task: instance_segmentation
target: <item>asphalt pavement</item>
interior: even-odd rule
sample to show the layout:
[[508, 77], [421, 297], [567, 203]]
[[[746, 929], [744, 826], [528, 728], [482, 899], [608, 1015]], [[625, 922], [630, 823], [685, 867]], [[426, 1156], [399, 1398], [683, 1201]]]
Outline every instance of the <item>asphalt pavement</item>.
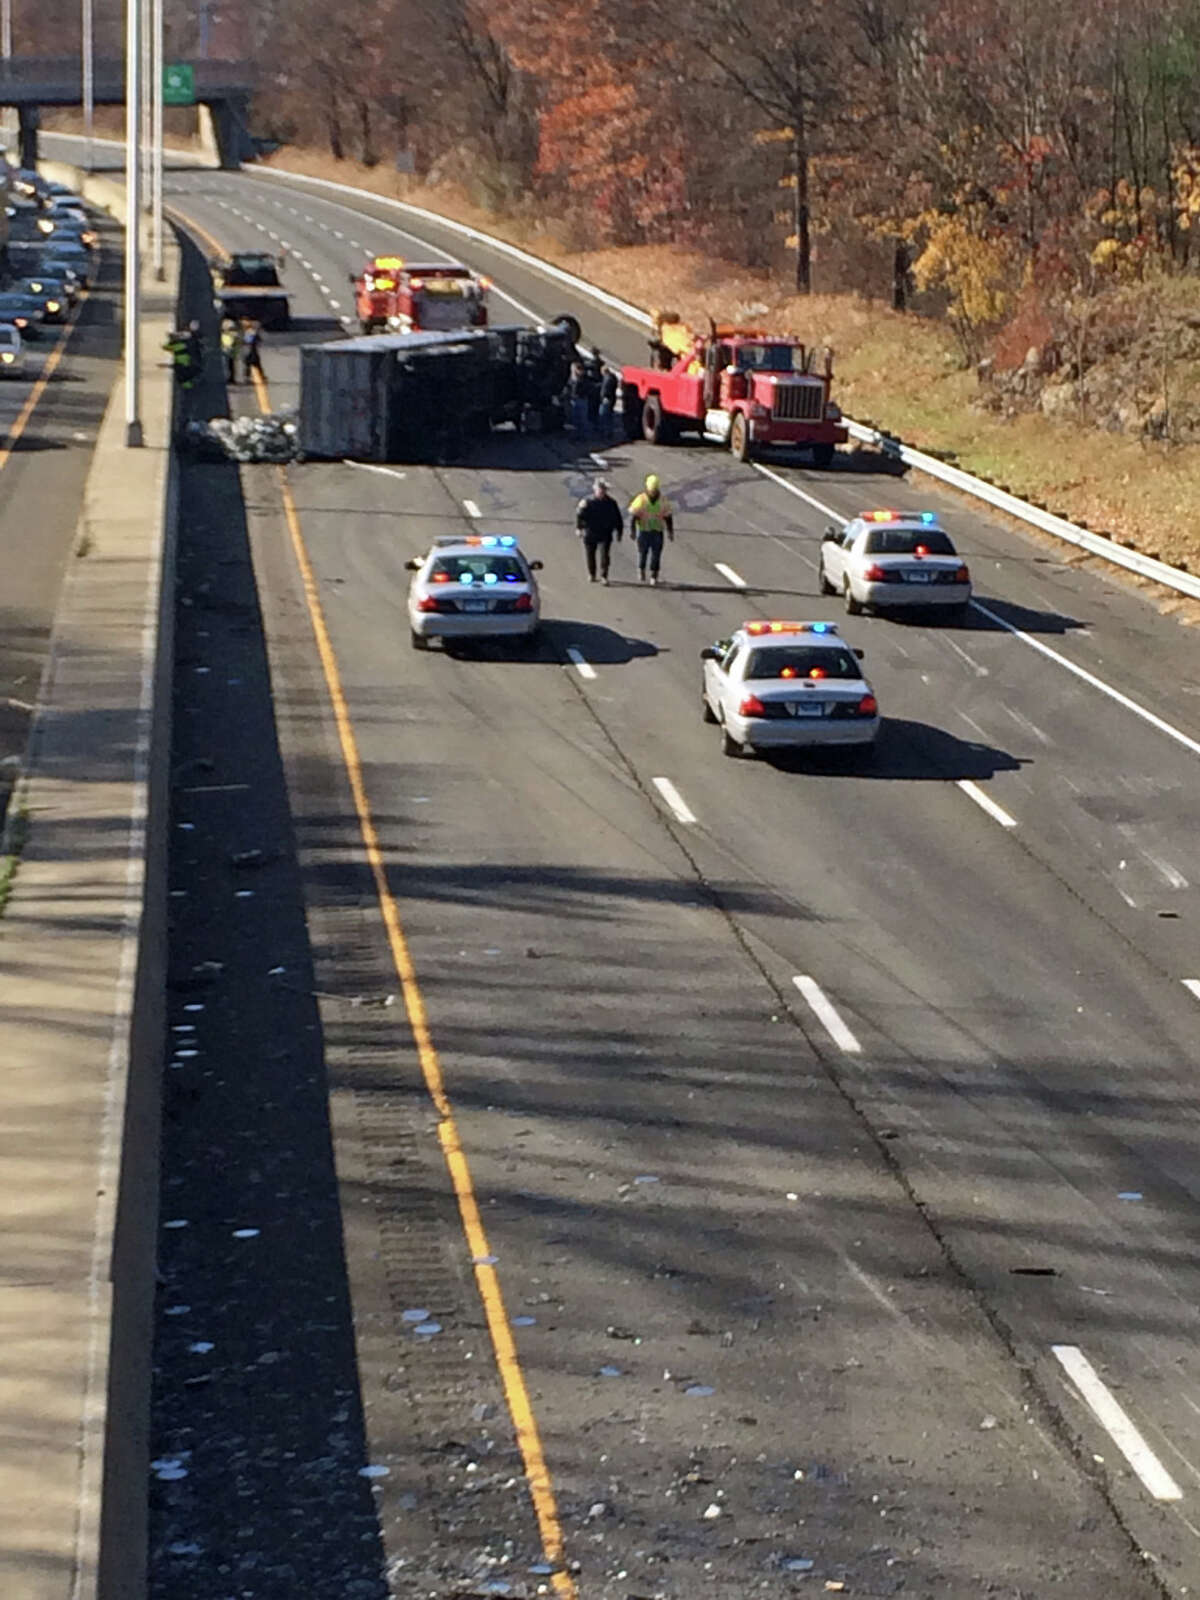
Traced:
[[[309, 555], [379, 840], [492, 1249], [580, 1595], [733, 1595], [844, 1582], [847, 1593], [1137, 1595], [1195, 1587], [1200, 1421], [1196, 1363], [1196, 1046], [1200, 963], [1195, 914], [1200, 688], [1192, 633], [1150, 596], [856, 457], [824, 473], [776, 462], [764, 473], [705, 446], [666, 448], [496, 434], [469, 461], [436, 468], [307, 464], [286, 474], [297, 517], [290, 528], [273, 468], [242, 473], [320, 1001], [367, 1442], [391, 1583], [396, 1593], [536, 1593], [544, 1553], [498, 1393], [489, 1340], [410, 1040], [378, 915], [290, 544], [297, 528]], [[886, 721], [875, 763], [725, 760], [699, 713], [699, 648], [749, 616], [837, 617], [865, 660]], [[295, 343], [336, 334], [350, 307], [346, 274], [377, 250], [461, 249], [436, 229], [414, 241], [375, 202], [331, 201], [257, 176], [173, 173], [170, 202], [224, 246], [288, 249], [299, 327], [265, 352], [273, 404], [295, 398]], [[831, 518], [891, 503], [938, 509], [974, 571], [977, 601], [967, 627], [846, 617], [815, 583], [819, 535]], [[408, 650], [404, 561], [438, 532], [513, 531], [544, 562], [544, 634], [534, 650]], [[624, 544], [609, 589], [587, 585], [572, 507], [598, 469], [627, 501], [647, 470], [659, 471], [679, 513], [661, 590], [639, 587]], [[520, 316], [574, 310], [606, 354], [636, 358], [642, 335], [495, 255], [468, 250]], [[434, 1312], [438, 1333], [414, 1337], [404, 1311]]]

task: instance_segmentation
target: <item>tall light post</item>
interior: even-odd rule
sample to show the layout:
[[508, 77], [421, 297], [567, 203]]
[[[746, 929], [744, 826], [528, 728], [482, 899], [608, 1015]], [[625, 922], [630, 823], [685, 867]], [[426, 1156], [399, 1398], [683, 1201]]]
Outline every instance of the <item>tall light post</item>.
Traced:
[[[7, 68], [12, 56], [12, 0], [0, 0], [0, 55]], [[11, 138], [13, 126], [13, 117], [12, 108], [6, 107], [3, 112], [4, 133], [6, 141]]]
[[151, 80], [152, 128], [152, 207], [152, 245], [154, 274], [156, 281], [164, 280], [163, 191], [164, 18], [164, 0], [151, 0], [152, 16]]
[[147, 179], [151, 164], [152, 140], [152, 79], [150, 10], [152, 0], [140, 0], [141, 60], [141, 120], [142, 175], [141, 196], [143, 207], [148, 213], [151, 205], [150, 185]]
[[94, 161], [93, 142], [94, 118], [94, 0], [82, 0], [81, 45], [82, 71], [82, 96], [85, 144], [85, 170], [92, 172]]
[[143, 0], [126, 0], [126, 205], [124, 283], [125, 439], [127, 447], [141, 447], [144, 443], [140, 397], [140, 304], [141, 152]]

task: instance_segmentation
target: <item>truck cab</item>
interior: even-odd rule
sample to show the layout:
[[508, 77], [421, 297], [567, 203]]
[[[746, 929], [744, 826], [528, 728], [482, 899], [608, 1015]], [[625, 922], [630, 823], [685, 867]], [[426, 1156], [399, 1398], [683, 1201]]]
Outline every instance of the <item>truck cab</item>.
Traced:
[[457, 262], [409, 263], [398, 257], [373, 257], [362, 274], [351, 279], [355, 289], [356, 309], [361, 330], [368, 334], [384, 328], [394, 332], [446, 331], [486, 326], [489, 281]]
[[654, 363], [650, 368], [631, 367], [624, 369], [624, 405], [627, 436], [669, 443], [686, 431], [728, 446], [738, 459], [747, 459], [757, 445], [793, 445], [810, 449], [818, 466], [830, 464], [835, 446], [847, 439], [839, 408], [831, 401], [832, 357], [828, 351], [819, 370], [816, 350], [790, 335], [713, 324], [708, 335], [695, 335], [681, 323], [659, 320], [652, 343]]

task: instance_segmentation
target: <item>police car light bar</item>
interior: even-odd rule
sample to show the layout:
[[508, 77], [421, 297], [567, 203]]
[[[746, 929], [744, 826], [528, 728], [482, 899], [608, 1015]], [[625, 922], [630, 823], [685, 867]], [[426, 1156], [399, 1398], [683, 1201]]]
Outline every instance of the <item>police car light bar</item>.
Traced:
[[828, 635], [838, 635], [837, 623], [820, 621], [816, 622], [750, 620], [743, 625], [744, 632], [751, 637], [759, 637], [770, 634], [799, 633], [810, 633]]

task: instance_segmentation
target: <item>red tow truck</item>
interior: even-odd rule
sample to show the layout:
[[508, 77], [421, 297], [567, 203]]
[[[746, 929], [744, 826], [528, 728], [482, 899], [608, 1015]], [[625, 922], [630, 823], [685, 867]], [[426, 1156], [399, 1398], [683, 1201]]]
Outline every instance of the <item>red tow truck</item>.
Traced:
[[748, 460], [760, 445], [791, 446], [810, 450], [816, 466], [828, 466], [836, 446], [848, 438], [839, 407], [831, 400], [832, 354], [826, 350], [819, 370], [817, 351], [793, 337], [762, 330], [711, 323], [709, 333], [699, 335], [678, 319], [665, 315], [656, 317], [651, 344], [651, 365], [623, 368], [623, 402], [626, 436], [661, 444], [675, 442], [681, 433], [693, 433], [726, 445], [738, 460]]
[[399, 256], [375, 256], [358, 276], [351, 275], [359, 326], [365, 335], [384, 329], [394, 332], [439, 331], [487, 326], [487, 293], [491, 283], [458, 262], [409, 263]]

